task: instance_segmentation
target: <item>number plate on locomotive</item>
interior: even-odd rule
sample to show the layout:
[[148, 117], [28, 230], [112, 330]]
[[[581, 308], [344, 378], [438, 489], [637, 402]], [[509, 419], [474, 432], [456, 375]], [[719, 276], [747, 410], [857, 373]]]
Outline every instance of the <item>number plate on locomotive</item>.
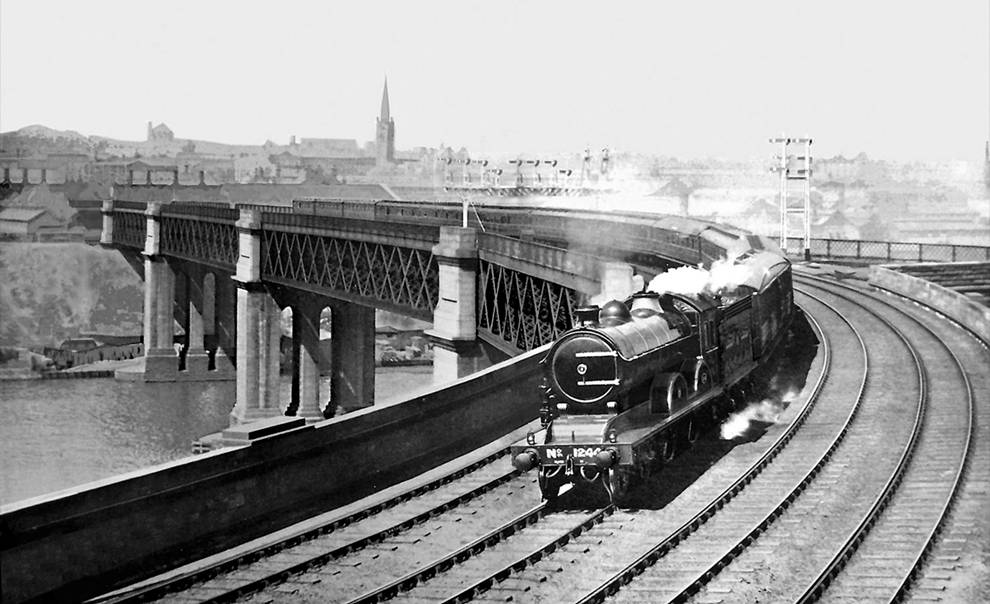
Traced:
[[565, 465], [568, 456], [572, 456], [574, 463], [580, 465], [593, 464], [595, 455], [603, 450], [603, 446], [577, 446], [573, 445], [555, 446], [550, 445], [541, 451], [541, 459], [543, 463], [554, 465]]

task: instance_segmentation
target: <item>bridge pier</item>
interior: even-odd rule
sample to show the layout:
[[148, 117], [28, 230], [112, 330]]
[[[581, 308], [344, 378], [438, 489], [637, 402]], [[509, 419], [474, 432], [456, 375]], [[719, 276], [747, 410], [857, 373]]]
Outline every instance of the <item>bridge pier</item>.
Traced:
[[209, 358], [204, 343], [204, 318], [200, 309], [204, 307], [204, 296], [203, 285], [199, 278], [185, 274], [186, 306], [186, 330], [185, 371], [189, 374], [206, 374], [209, 370]]
[[[373, 405], [375, 380], [375, 313], [373, 308], [335, 299], [331, 300], [299, 292], [292, 293], [278, 292], [279, 301], [292, 308], [292, 348], [293, 370], [291, 396], [285, 415], [303, 417], [310, 421], [318, 421], [332, 415], [339, 407], [344, 413]], [[320, 338], [322, 313], [327, 308], [331, 311], [329, 350], [323, 347]], [[327, 372], [330, 376], [329, 401], [323, 402], [320, 398], [320, 377]]]
[[[280, 411], [278, 403], [277, 340], [272, 341], [273, 303], [261, 282], [238, 282], [237, 301], [237, 345], [236, 402], [231, 414], [232, 423], [237, 424], [279, 415]], [[273, 377], [271, 369], [274, 363], [276, 368]]]
[[346, 412], [372, 406], [375, 398], [375, 309], [357, 304], [335, 300], [331, 305], [332, 314], [331, 327], [331, 352], [332, 372], [330, 392], [330, 404], [333, 408], [340, 407]]
[[234, 379], [237, 338], [237, 326], [236, 322], [237, 312], [237, 286], [235, 280], [230, 276], [223, 274], [216, 275], [209, 273], [203, 278], [207, 288], [211, 285], [214, 296], [212, 307], [207, 306], [204, 316], [204, 337], [208, 345], [214, 349], [213, 364], [215, 370], [228, 376], [228, 379]]
[[434, 311], [433, 329], [426, 331], [434, 346], [433, 383], [448, 383], [491, 365], [477, 339], [477, 276], [478, 266], [477, 233], [473, 228], [442, 226], [440, 230], [440, 242], [433, 247], [432, 252], [438, 263], [439, 275], [439, 300]]
[[[230, 380], [234, 379], [233, 368], [229, 359], [222, 355], [220, 345], [215, 337], [216, 329], [216, 307], [218, 299], [215, 276], [192, 263], [182, 263], [181, 268], [181, 288], [176, 288], [177, 302], [184, 311], [181, 318], [186, 335], [185, 350], [182, 356], [184, 365], [177, 378], [186, 381]], [[211, 368], [210, 354], [207, 342], [208, 338], [215, 349], [214, 361]]]
[[590, 299], [593, 304], [602, 305], [613, 300], [624, 300], [633, 293], [635, 288], [633, 278], [634, 274], [633, 267], [628, 264], [619, 262], [602, 262], [599, 268], [601, 288], [600, 293]]
[[232, 424], [243, 423], [277, 415], [280, 411], [277, 403], [278, 383], [278, 345], [281, 330], [276, 329], [278, 322], [277, 307], [261, 280], [260, 262], [261, 244], [260, 238], [261, 218], [259, 211], [243, 210], [237, 224], [240, 251], [235, 274], [233, 278], [237, 286], [237, 301], [236, 336], [237, 346], [236, 401], [231, 414]]
[[293, 368], [291, 398], [285, 415], [302, 417], [309, 421], [321, 421], [324, 417], [320, 402], [320, 367], [322, 363], [322, 352], [320, 348], [320, 317], [322, 306], [310, 296], [300, 296], [292, 306], [292, 350]]
[[174, 310], [173, 305], [175, 281], [174, 274], [168, 263], [160, 254], [160, 229], [161, 203], [150, 203], [146, 211], [147, 225], [145, 244], [143, 252], [145, 271], [144, 330], [145, 364], [143, 377], [145, 381], [173, 381], [178, 373], [178, 359], [174, 347]]

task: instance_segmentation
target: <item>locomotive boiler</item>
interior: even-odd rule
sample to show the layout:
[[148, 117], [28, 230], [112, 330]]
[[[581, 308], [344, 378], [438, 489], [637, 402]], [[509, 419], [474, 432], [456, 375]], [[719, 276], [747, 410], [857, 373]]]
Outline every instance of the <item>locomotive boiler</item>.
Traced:
[[560, 336], [541, 363], [543, 371], [540, 414], [542, 429], [527, 436], [527, 444], [512, 447], [513, 466], [523, 471], [536, 470], [544, 499], [554, 500], [565, 484], [621, 503], [629, 489], [698, 436], [704, 427], [727, 413], [727, 391], [748, 376], [765, 359], [785, 333], [793, 313], [790, 263], [777, 253], [751, 249], [735, 258], [733, 264], [746, 268], [746, 280], [717, 292], [685, 294], [640, 292], [623, 301], [578, 309], [574, 327]]

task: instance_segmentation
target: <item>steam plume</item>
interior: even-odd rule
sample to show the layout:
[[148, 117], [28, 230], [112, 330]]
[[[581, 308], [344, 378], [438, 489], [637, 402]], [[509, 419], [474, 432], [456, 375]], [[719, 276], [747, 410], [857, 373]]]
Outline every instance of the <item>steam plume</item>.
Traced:
[[735, 290], [751, 276], [751, 269], [744, 264], [736, 264], [726, 258], [713, 262], [710, 270], [687, 266], [674, 268], [658, 275], [651, 280], [648, 290], [660, 293], [672, 293], [686, 295], [706, 294], [711, 295], [729, 293]]
[[777, 422], [780, 415], [797, 393], [790, 391], [781, 396], [772, 396], [757, 402], [750, 403], [743, 409], [730, 415], [721, 427], [720, 435], [723, 440], [731, 440], [745, 435], [749, 430], [753, 422], [760, 422], [766, 424], [773, 424]]

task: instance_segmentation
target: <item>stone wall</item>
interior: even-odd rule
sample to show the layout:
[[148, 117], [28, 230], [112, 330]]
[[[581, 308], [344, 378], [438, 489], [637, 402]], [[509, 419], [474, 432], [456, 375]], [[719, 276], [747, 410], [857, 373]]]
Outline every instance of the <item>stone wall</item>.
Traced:
[[932, 307], [954, 320], [970, 328], [986, 341], [990, 341], [990, 308], [979, 303], [956, 291], [926, 280], [883, 266], [871, 266], [869, 282], [875, 286], [913, 299]]
[[139, 472], [86, 485], [54, 495], [0, 508], [0, 559], [3, 602], [35, 600], [82, 600], [239, 544], [378, 491], [473, 450], [529, 422], [538, 415], [538, 362], [547, 349], [541, 348], [395, 406], [365, 409], [345, 416], [254, 440], [250, 445], [224, 449]]

